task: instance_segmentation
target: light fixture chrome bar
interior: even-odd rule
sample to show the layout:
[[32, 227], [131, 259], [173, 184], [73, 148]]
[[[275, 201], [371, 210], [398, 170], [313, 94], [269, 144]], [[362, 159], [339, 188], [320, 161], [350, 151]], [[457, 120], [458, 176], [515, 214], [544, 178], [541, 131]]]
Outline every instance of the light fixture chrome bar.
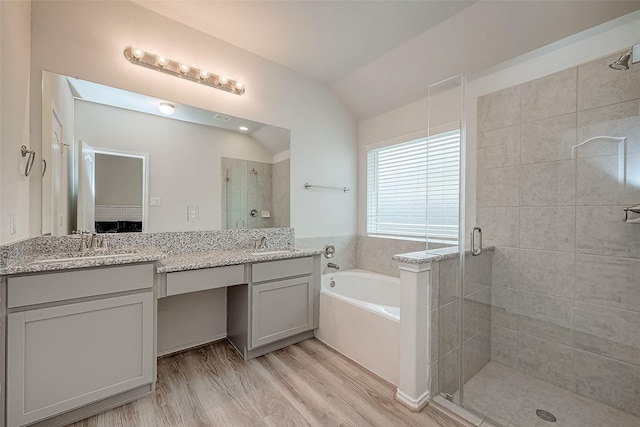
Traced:
[[244, 85], [236, 80], [226, 78], [186, 64], [136, 48], [128, 47], [124, 51], [125, 58], [133, 64], [141, 66], [195, 82], [232, 93], [237, 95], [241, 95], [245, 93]]

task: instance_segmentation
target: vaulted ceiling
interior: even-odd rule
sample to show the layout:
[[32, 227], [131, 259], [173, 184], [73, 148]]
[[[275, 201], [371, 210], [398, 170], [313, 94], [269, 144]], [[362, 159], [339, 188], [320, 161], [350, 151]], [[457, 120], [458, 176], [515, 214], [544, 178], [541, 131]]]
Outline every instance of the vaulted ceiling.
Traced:
[[640, 9], [640, 1], [586, 1], [578, 0], [556, 1], [413, 1], [391, 0], [347, 1], [250, 1], [133, 0], [144, 7], [308, 76], [330, 86], [358, 119], [367, 118], [425, 97], [428, 85], [458, 74], [472, 74], [558, 40]]

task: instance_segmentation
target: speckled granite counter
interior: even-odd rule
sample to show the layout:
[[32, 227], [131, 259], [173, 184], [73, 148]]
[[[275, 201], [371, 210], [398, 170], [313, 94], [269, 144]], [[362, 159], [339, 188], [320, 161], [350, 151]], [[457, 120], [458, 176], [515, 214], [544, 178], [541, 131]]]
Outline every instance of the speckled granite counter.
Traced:
[[[458, 247], [449, 247], [440, 249], [421, 251], [395, 255], [392, 259], [397, 262], [411, 264], [428, 264], [434, 262], [458, 257]], [[483, 248], [483, 251], [492, 251], [496, 248], [492, 246], [490, 247]], [[465, 256], [471, 256], [470, 250], [465, 251]]]
[[19, 259], [9, 264], [4, 267], [0, 268], [0, 275], [8, 275], [76, 269], [89, 268], [147, 262], [152, 262], [156, 261], [162, 257], [162, 253], [156, 250], [145, 248], [145, 250], [111, 251], [101, 251], [82, 253], [50, 253], [31, 256]]
[[[292, 258], [307, 256], [322, 253], [318, 250], [292, 250], [295, 239], [293, 228], [270, 229], [220, 230], [189, 232], [135, 233], [107, 234], [110, 250], [81, 253], [78, 250], [80, 243], [78, 236], [40, 236], [0, 247], [0, 275], [31, 273], [86, 268], [145, 262], [156, 262], [159, 273]], [[262, 255], [251, 255], [250, 247], [266, 236], [270, 248]], [[273, 253], [280, 248], [288, 249]]]
[[148, 247], [140, 250], [131, 250], [127, 252], [96, 252], [81, 254], [48, 254], [25, 258], [8, 265], [0, 270], [0, 275], [7, 275], [87, 268], [146, 262], [156, 262], [156, 273], [165, 273], [248, 263], [270, 261], [295, 258], [321, 254], [321, 250], [295, 250], [267, 251], [263, 254], [254, 255], [248, 250], [223, 250], [166, 254]]
[[166, 254], [158, 260], [157, 273], [164, 273], [223, 266], [257, 262], [281, 260], [322, 254], [321, 250], [283, 250], [276, 253], [271, 253], [266, 250], [264, 254], [254, 255], [248, 250], [219, 250], [217, 251], [196, 252], [173, 254]]

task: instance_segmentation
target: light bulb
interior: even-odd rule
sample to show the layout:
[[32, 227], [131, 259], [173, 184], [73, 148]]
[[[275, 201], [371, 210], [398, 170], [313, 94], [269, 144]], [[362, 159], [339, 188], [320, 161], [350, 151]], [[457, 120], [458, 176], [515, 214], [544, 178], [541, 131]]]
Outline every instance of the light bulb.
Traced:
[[145, 53], [144, 51], [138, 48], [132, 48], [131, 51], [132, 55], [137, 59], [141, 59], [144, 57]]
[[186, 64], [182, 63], [179, 66], [180, 72], [184, 74], [185, 74], [190, 70], [190, 66]]
[[242, 90], [244, 87], [243, 83], [239, 82], [236, 82], [235, 86], [237, 90]]
[[219, 84], [224, 85], [226, 85], [228, 82], [228, 78], [224, 76], [221, 76], [219, 79]]
[[168, 65], [169, 61], [168, 59], [162, 56], [158, 56], [157, 59], [157, 63], [160, 67], [164, 67], [164, 66]]
[[169, 103], [166, 103], [162, 102], [164, 103], [160, 103], [158, 108], [163, 114], [170, 115], [174, 113], [175, 111], [175, 106]]
[[200, 78], [204, 80], [208, 79], [210, 75], [210, 73], [204, 70], [200, 70]]

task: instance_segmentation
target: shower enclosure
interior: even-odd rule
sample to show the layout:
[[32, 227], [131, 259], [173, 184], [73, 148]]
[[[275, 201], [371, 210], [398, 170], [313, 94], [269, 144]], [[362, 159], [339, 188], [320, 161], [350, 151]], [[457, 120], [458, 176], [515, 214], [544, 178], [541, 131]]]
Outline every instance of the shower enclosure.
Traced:
[[[477, 128], [469, 130], [473, 148], [467, 149], [463, 134], [460, 152], [461, 180], [458, 257], [439, 262], [439, 287], [432, 317], [434, 326], [432, 388], [440, 396], [500, 426], [541, 426], [554, 421], [557, 426], [640, 426], [640, 228], [628, 208], [640, 202], [640, 65], [618, 72], [608, 67], [624, 52], [617, 53], [540, 78], [471, 99], [477, 106]], [[429, 88], [429, 127], [431, 136], [453, 105], [460, 104], [458, 120], [465, 129], [464, 111], [465, 86], [462, 78]], [[484, 248], [479, 257], [470, 255], [471, 230], [475, 225], [482, 228]], [[465, 190], [475, 190], [475, 209], [466, 209], [469, 214], [465, 225]], [[475, 184], [464, 176], [465, 170], [475, 170]], [[465, 160], [477, 167], [465, 169]]]

